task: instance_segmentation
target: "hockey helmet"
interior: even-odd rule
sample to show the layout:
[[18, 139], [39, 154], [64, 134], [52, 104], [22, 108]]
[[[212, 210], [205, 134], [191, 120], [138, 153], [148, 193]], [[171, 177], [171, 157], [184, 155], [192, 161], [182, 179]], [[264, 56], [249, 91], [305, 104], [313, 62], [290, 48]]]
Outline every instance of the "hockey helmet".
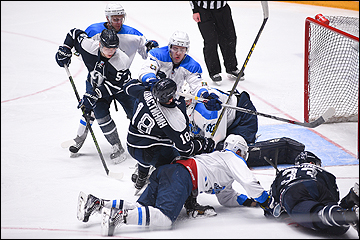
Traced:
[[163, 78], [155, 83], [152, 89], [152, 93], [156, 100], [161, 103], [165, 103], [169, 101], [170, 99], [174, 97], [177, 90], [177, 86], [175, 82], [171, 79], [167, 78]]
[[316, 155], [309, 151], [303, 151], [302, 153], [301, 151], [295, 159], [295, 165], [299, 165], [303, 163], [312, 163], [318, 166], [321, 166], [321, 159], [319, 159]]
[[189, 51], [190, 43], [190, 41], [187, 33], [180, 31], [175, 31], [171, 37], [170, 37], [168, 46], [169, 48], [170, 49], [172, 45], [178, 46], [185, 47], [187, 48], [187, 52]]
[[116, 32], [114, 30], [110, 29], [105, 29], [101, 32], [100, 37], [100, 42], [103, 47], [110, 48], [117, 48], [119, 45], [119, 39]]
[[247, 161], [248, 157], [248, 146], [245, 140], [242, 136], [233, 134], [230, 134], [225, 140], [224, 145], [224, 149], [230, 150], [236, 153], [239, 149], [241, 151], [241, 155], [245, 156], [244, 157], [244, 160]]
[[111, 18], [111, 16], [116, 15], [123, 15], [125, 20], [126, 13], [123, 7], [118, 3], [108, 3], [105, 8], [105, 15], [109, 22]]

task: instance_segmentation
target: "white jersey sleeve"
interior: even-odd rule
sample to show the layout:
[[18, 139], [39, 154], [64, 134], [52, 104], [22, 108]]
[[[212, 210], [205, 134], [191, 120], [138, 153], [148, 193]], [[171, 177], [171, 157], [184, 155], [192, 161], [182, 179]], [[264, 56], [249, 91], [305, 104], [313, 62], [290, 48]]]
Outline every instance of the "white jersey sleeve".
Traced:
[[190, 88], [190, 93], [199, 96], [204, 91], [208, 90], [207, 82], [203, 80], [202, 75], [201, 77], [202, 71], [201, 66], [193, 59], [189, 55], [185, 55], [185, 57], [178, 67], [174, 67], [169, 51], [168, 46], [165, 46], [160, 48], [156, 48], [149, 51], [149, 55], [147, 59], [141, 68], [139, 74], [139, 80], [142, 82], [146, 82], [147, 79], [151, 78], [155, 78], [158, 72], [161, 71], [165, 73], [166, 77], [171, 79], [175, 81], [177, 85], [177, 92], [181, 92], [181, 89], [185, 81], [189, 84]]
[[[219, 111], [210, 111], [206, 108], [204, 104], [199, 102], [196, 105], [193, 112], [193, 122], [196, 130], [200, 131], [200, 135], [204, 136], [210, 138], [217, 121], [217, 120], [223, 109], [222, 107]], [[226, 108], [225, 113], [222, 118], [213, 138], [216, 144], [220, 141], [224, 141], [227, 135], [227, 130], [229, 126], [233, 123], [236, 115], [236, 111], [234, 109]], [[219, 96], [220, 102], [226, 103], [227, 99], [228, 99], [228, 95], [223, 92], [213, 88], [209, 90], [209, 93], [214, 93]], [[230, 99], [228, 104], [233, 106], [237, 106], [237, 98], [233, 95]]]
[[220, 204], [224, 204], [228, 206], [237, 206], [240, 204], [236, 204], [238, 194], [231, 186], [234, 181], [238, 181], [245, 190], [248, 196], [256, 199], [262, 196], [264, 189], [247, 166], [244, 159], [231, 151], [224, 150], [222, 151], [217, 151], [207, 154], [202, 154], [194, 156], [197, 165], [198, 181], [198, 189], [199, 193], [203, 192], [213, 194], [217, 194], [218, 199]]

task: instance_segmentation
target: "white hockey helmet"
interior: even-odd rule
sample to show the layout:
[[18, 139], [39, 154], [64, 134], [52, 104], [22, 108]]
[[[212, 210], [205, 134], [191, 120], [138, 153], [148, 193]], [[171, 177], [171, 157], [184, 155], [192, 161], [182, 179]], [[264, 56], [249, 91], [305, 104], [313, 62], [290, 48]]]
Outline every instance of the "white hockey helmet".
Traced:
[[122, 15], [124, 16], [124, 20], [125, 22], [126, 13], [123, 7], [118, 3], [108, 3], [105, 8], [105, 15], [109, 22], [111, 20], [111, 16], [116, 15]]
[[188, 48], [187, 49], [187, 53], [189, 50], [190, 46], [190, 42], [188, 34], [184, 32], [180, 31], [175, 31], [172, 35], [169, 40], [169, 45], [168, 43], [169, 49], [170, 49], [172, 45], [184, 47]]
[[248, 146], [245, 140], [242, 136], [233, 134], [230, 134], [226, 139], [224, 143], [224, 149], [230, 150], [236, 153], [239, 150], [241, 150], [241, 155], [245, 156], [244, 157], [244, 160], [247, 161], [248, 155]]

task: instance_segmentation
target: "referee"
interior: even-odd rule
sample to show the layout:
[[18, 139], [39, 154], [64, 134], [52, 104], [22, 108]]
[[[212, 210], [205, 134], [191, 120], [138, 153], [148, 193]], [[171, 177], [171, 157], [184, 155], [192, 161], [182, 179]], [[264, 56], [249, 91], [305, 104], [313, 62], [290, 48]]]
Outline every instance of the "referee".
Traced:
[[[241, 71], [237, 67], [238, 64], [236, 56], [236, 48], [237, 38], [230, 8], [226, 1], [189, 1], [193, 12], [193, 18], [198, 24], [199, 29], [204, 40], [204, 45], [203, 52], [206, 65], [211, 79], [215, 82], [219, 83], [222, 81], [221, 72], [221, 67], [218, 52], [218, 44], [219, 46], [224, 60], [224, 64], [226, 71], [229, 75], [229, 77], [237, 78]], [[244, 80], [243, 74], [240, 80]]]

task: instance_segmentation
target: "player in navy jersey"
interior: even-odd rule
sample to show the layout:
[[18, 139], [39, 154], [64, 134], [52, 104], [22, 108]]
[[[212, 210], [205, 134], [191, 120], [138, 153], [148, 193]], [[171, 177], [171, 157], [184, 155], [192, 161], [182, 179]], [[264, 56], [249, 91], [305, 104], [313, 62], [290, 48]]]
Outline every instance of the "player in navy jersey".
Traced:
[[125, 224], [130, 225], [137, 225], [142, 228], [146, 227], [152, 230], [165, 229], [169, 229], [177, 218], [187, 197], [191, 192], [213, 194], [217, 199], [220, 205], [227, 207], [240, 207], [247, 206], [246, 201], [251, 201], [243, 194], [237, 192], [233, 187], [233, 182], [238, 182], [245, 190], [248, 195], [261, 205], [267, 203], [268, 194], [246, 165], [246, 160], [248, 156], [248, 148], [244, 139], [238, 135], [229, 135], [225, 141], [224, 150], [201, 154], [190, 157], [178, 157], [170, 164], [166, 164], [159, 167], [151, 174], [150, 183], [135, 204], [121, 199], [111, 200], [104, 200], [93, 195], [80, 192], [78, 200], [77, 213], [78, 220], [87, 222], [92, 214], [97, 212], [101, 212], [102, 219], [101, 224], [103, 235], [113, 235], [115, 228]]
[[[158, 46], [157, 42], [153, 40], [147, 40], [143, 34], [134, 28], [123, 24], [126, 17], [125, 9], [119, 3], [108, 3], [105, 9], [106, 22], [101, 22], [90, 25], [85, 31], [89, 37], [91, 37], [96, 40], [100, 40], [100, 33], [105, 29], [112, 29], [116, 32], [119, 39], [119, 47], [129, 58], [129, 69], [137, 52], [142, 58], [146, 60], [148, 51], [153, 48]], [[88, 128], [86, 128], [86, 120], [82, 117], [78, 128], [77, 135], [74, 139], [73, 144], [68, 148], [73, 156], [75, 156], [82, 146], [88, 134]], [[115, 163], [119, 163], [125, 160], [126, 158], [125, 152], [119, 139], [113, 147], [113, 152], [110, 156], [114, 161]], [[131, 119], [133, 112], [133, 99], [125, 97], [117, 97], [116, 100], [122, 105], [128, 119]], [[92, 124], [94, 119], [93, 113], [89, 124]], [[88, 89], [90, 87], [88, 81], [86, 84]], [[112, 131], [118, 132], [116, 127]]]
[[128, 130], [127, 143], [129, 154], [139, 162], [138, 167], [138, 176], [135, 180], [135, 188], [139, 190], [144, 187], [151, 166], [157, 167], [165, 164], [169, 164], [174, 158], [180, 155], [189, 156], [206, 152], [211, 152], [214, 148], [214, 141], [203, 137], [195, 139], [190, 137], [189, 124], [188, 118], [186, 114], [185, 103], [182, 98], [182, 101], [175, 98], [177, 89], [176, 83], [172, 80], [167, 78], [163, 78], [154, 84], [151, 90], [145, 87], [142, 83], [135, 79], [128, 82], [124, 87], [124, 91], [129, 95], [137, 99], [136, 108]]
[[316, 231], [323, 232], [334, 235], [343, 235], [349, 228], [351, 224], [358, 232], [359, 228], [359, 186], [357, 182], [349, 192], [340, 202], [338, 189], [335, 176], [321, 167], [321, 161], [314, 153], [307, 151], [303, 151], [295, 158], [295, 165], [281, 170], [277, 175], [271, 186], [269, 202], [269, 208], [264, 209], [265, 216], [271, 216], [278, 217], [283, 213], [287, 213], [292, 220], [306, 228], [312, 229]]
[[111, 29], [106, 29], [101, 32], [100, 41], [89, 38], [85, 32], [75, 28], [68, 33], [62, 47], [61, 45], [56, 55], [56, 62], [62, 67], [71, 63], [71, 49], [74, 48], [82, 57], [82, 59], [89, 72], [86, 84], [86, 92], [82, 100], [78, 106], [80, 108], [85, 108], [85, 112], [84, 117], [90, 118], [91, 111], [93, 111], [99, 125], [107, 140], [113, 146], [113, 152], [109, 158], [116, 160], [124, 151], [121, 145], [114, 121], [111, 118], [109, 109], [111, 102], [114, 98], [118, 100], [123, 100], [129, 107], [129, 114], [132, 114], [133, 107], [135, 99], [126, 95], [123, 91], [123, 85], [132, 77], [129, 70], [130, 62], [129, 57], [122, 51], [118, 49], [119, 41], [115, 31]]

